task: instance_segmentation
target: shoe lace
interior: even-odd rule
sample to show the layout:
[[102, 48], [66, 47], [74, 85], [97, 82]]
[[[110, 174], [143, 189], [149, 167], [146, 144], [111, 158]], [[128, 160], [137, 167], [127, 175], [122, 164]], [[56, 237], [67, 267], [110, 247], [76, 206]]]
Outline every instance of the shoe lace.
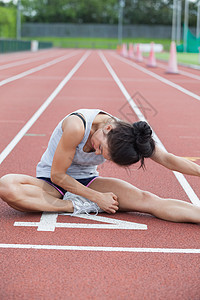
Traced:
[[[95, 214], [96, 217], [98, 214], [98, 210], [94, 204], [93, 207], [96, 211]], [[90, 206], [92, 205], [86, 202], [82, 205], [86, 207], [88, 206]], [[87, 208], [84, 208], [85, 212], [87, 215], [91, 215], [92, 214], [87, 212]]]
[[[80, 209], [82, 211], [83, 210], [87, 215], [91, 215], [91, 213], [88, 213], [87, 209], [92, 206], [91, 205], [91, 204], [87, 202], [84, 202], [83, 206], [78, 210], [74, 213], [72, 214], [75, 215], [79, 214]], [[96, 211], [94, 216], [97, 216], [98, 214], [98, 210], [96, 206], [94, 205], [93, 204], [93, 209]]]

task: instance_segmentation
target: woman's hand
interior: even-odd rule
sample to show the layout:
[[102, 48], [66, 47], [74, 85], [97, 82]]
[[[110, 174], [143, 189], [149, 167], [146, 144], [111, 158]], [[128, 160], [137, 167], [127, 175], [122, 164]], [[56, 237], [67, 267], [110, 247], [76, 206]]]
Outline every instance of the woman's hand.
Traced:
[[114, 215], [119, 208], [119, 204], [117, 200], [117, 196], [113, 193], [112, 192], [108, 192], [106, 193], [100, 193], [100, 197], [99, 198], [96, 202], [101, 209], [108, 213], [113, 213]]

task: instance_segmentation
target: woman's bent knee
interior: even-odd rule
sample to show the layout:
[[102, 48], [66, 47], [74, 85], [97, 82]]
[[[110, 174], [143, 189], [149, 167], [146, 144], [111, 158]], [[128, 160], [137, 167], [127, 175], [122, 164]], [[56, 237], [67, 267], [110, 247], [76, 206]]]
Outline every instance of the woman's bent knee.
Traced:
[[14, 174], [9, 174], [0, 178], [0, 198], [5, 201], [8, 202], [15, 202], [16, 198], [17, 187], [17, 183], [16, 178]]
[[3, 176], [0, 178], [0, 187], [3, 185], [9, 185], [13, 183], [15, 183], [19, 180], [16, 179], [20, 176], [16, 174], [7, 174]]

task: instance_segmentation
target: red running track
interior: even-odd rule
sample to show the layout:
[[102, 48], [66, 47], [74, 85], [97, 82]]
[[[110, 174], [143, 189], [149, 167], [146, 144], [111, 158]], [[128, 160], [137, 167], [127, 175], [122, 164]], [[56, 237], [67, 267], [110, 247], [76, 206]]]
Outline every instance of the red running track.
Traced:
[[[200, 299], [200, 226], [195, 224], [176, 224], [159, 220], [147, 214], [133, 213], [118, 213], [114, 215], [101, 214], [96, 218], [84, 219], [67, 215], [45, 214], [34, 214], [17, 212], [1, 201], [1, 230], [1, 286], [0, 291], [1, 299], [155, 299]], [[81, 107], [90, 108], [98, 107], [121, 118], [136, 121], [137, 117], [126, 97], [132, 96], [134, 100], [168, 151], [200, 162], [199, 116], [200, 108], [199, 93], [199, 80], [185, 75], [166, 75], [161, 67], [150, 71], [180, 86], [196, 95], [196, 98], [158, 79], [131, 65], [111, 51], [60, 50], [42, 51], [44, 52], [6, 55], [0, 61], [0, 83], [1, 87], [0, 100], [1, 165], [0, 176], [9, 173], [23, 173], [35, 176], [35, 167], [46, 147], [52, 130], [66, 114]], [[186, 177], [194, 192], [189, 198], [172, 172], [165, 169], [149, 160], [146, 164], [147, 171], [137, 170], [137, 166], [131, 167], [129, 172], [109, 162], [99, 168], [101, 175], [116, 177], [126, 180], [140, 188], [151, 191], [164, 197], [179, 198], [189, 202], [200, 198], [199, 178]], [[27, 123], [34, 114], [50, 96], [53, 100], [47, 107], [20, 136], [18, 143], [7, 146]], [[42, 65], [43, 68], [6, 83], [5, 80]], [[56, 95], [53, 94], [65, 77], [67, 82]], [[134, 229], [135, 223], [145, 224], [147, 229]], [[76, 66], [85, 53], [89, 55], [81, 65]], [[198, 75], [196, 71], [187, 69], [188, 73]], [[125, 221], [130, 223], [112, 224], [116, 221]], [[137, 65], [147, 70], [145, 64]], [[110, 224], [106, 218], [100, 221], [100, 217], [109, 218]], [[68, 81], [66, 75], [72, 74]], [[77, 70], [71, 73], [75, 65]], [[51, 61], [62, 58], [60, 61]]]

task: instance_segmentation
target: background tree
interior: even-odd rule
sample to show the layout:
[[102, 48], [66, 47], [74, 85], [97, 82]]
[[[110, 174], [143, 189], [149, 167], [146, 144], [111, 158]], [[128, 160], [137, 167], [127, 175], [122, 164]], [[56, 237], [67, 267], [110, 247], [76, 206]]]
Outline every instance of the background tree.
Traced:
[[15, 37], [16, 33], [16, 9], [14, 5], [12, 5], [9, 7], [3, 4], [5, 3], [0, 3], [0, 37], [6, 37], [11, 38]]
[[[21, 0], [22, 6], [22, 13], [25, 17], [25, 22], [44, 22], [49, 23], [53, 22], [60, 23], [93, 23], [116, 24], [118, 23], [118, 14], [119, 0], [42, 0]], [[173, 0], [125, 0], [124, 15], [124, 24], [156, 24], [171, 25], [172, 21], [172, 10]], [[198, 0], [195, 2], [190, 4], [190, 9], [189, 26], [196, 26], [196, 17], [197, 9], [196, 4]], [[184, 18], [184, 0], [182, 2], [182, 25]], [[5, 6], [13, 6], [16, 1], [12, 0]], [[1, 0], [0, 5], [3, 3]]]

